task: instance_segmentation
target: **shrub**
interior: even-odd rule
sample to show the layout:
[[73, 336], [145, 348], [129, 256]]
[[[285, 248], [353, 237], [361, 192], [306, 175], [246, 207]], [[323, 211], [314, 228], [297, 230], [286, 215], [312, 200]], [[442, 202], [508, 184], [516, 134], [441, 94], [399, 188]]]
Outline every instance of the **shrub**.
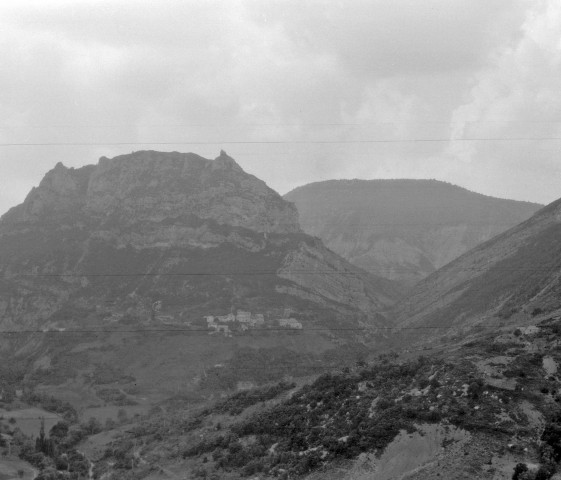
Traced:
[[524, 463], [519, 463], [515, 466], [513, 475], [511, 480], [519, 480], [522, 473], [529, 471], [528, 470], [528, 466]]

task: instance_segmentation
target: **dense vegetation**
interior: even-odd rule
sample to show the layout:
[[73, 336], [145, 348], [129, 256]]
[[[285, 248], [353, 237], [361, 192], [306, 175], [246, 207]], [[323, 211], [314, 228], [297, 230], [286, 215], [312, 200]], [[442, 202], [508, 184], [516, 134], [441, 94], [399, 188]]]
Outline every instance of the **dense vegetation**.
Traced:
[[509, 433], [513, 427], [512, 422], [495, 422], [495, 416], [510, 397], [501, 392], [499, 396], [491, 389], [485, 388], [483, 380], [472, 373], [469, 365], [452, 365], [421, 358], [417, 361], [404, 364], [383, 363], [346, 374], [328, 374], [320, 376], [312, 385], [305, 386], [286, 401], [233, 426], [226, 434], [217, 434], [186, 450], [183, 455], [190, 456], [212, 453], [217, 469], [239, 468], [248, 475], [258, 472], [276, 475], [286, 471], [290, 475], [301, 475], [338, 458], [356, 458], [361, 452], [383, 450], [401, 430], [413, 431], [416, 424], [445, 421], [467, 429], [485, 430], [493, 434]]
[[296, 383], [280, 382], [278, 384], [239, 392], [216, 404], [211, 408], [205, 410], [202, 415], [207, 415], [213, 413], [226, 413], [230, 415], [237, 415], [247, 408], [258, 403], [273, 399], [282, 393], [296, 387]]
[[[295, 390], [289, 385], [281, 384], [238, 393], [194, 414], [160, 412], [152, 419], [142, 423], [128, 436], [106, 451], [104, 462], [115, 462], [123, 467], [108, 469], [99, 465], [100, 472], [114, 471], [115, 476], [109, 478], [136, 478], [157, 467], [159, 457], [174, 462], [186, 461], [193, 478], [236, 478], [255, 475], [266, 478], [295, 478], [335, 463], [354, 459], [363, 452], [382, 452], [401, 431], [413, 432], [422, 424], [439, 424], [453, 426], [495, 441], [505, 449], [511, 444], [522, 453], [524, 446], [535, 452], [540, 464], [539, 471], [524, 470], [522, 463], [514, 474], [521, 479], [544, 480], [551, 477], [561, 459], [561, 398], [557, 393], [561, 385], [557, 376], [544, 374], [544, 361], [548, 356], [561, 363], [561, 347], [557, 345], [561, 322], [551, 319], [530, 332], [518, 328], [492, 335], [485, 331], [476, 335], [451, 356], [446, 354], [403, 361], [388, 354], [373, 362], [356, 361], [336, 373], [322, 374], [312, 383]], [[532, 408], [546, 416], [546, 426], [538, 435], [525, 408]], [[141, 441], [145, 447], [135, 450], [145, 461], [144, 465], [134, 458], [132, 445]]]

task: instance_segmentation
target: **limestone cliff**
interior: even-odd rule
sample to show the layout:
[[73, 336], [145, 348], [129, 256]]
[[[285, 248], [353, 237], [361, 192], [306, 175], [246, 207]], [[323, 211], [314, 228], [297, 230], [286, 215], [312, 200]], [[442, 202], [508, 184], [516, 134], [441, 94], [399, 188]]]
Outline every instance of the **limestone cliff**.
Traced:
[[25, 222], [38, 223], [49, 221], [61, 221], [70, 223], [84, 219], [96, 225], [114, 225], [120, 228], [143, 221], [155, 222], [172, 220], [188, 214], [206, 220], [213, 220], [219, 224], [248, 228], [258, 232], [281, 233], [295, 233], [300, 231], [297, 213], [293, 205], [285, 201], [262, 181], [244, 172], [238, 164], [223, 151], [216, 160], [208, 160], [194, 154], [143, 151], [110, 159], [102, 157], [97, 166], [88, 166], [78, 169], [66, 168], [60, 163], [46, 175], [38, 187], [32, 190], [23, 204], [11, 210], [2, 221], [3, 225]]

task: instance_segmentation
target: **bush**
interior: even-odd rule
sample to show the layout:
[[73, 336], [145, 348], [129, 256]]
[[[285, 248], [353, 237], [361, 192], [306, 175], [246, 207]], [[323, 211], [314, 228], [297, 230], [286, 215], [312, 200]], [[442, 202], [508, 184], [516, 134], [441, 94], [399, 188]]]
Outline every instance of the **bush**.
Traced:
[[522, 473], [529, 471], [528, 470], [528, 468], [526, 464], [522, 463], [519, 463], [515, 466], [513, 475], [511, 480], [519, 480]]
[[541, 465], [536, 473], [535, 480], [548, 480], [554, 475], [555, 471], [555, 467], [552, 465]]

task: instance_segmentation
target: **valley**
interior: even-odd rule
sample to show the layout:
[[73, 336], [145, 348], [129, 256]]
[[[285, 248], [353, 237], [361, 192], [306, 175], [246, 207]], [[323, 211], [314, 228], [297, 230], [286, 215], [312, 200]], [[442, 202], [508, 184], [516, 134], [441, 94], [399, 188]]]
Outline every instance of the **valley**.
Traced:
[[[494, 199], [436, 182], [351, 182], [363, 205], [379, 198], [374, 217], [349, 214], [355, 225], [393, 216], [387, 203], [398, 194], [416, 207], [397, 206], [392, 233], [381, 228], [380, 238], [397, 242], [372, 254], [385, 262], [373, 263], [329, 248], [332, 237], [324, 230], [311, 231], [305, 216], [316, 218], [317, 225], [336, 226], [334, 206], [348, 182], [328, 184], [336, 193], [325, 193], [323, 185], [310, 187], [331, 214], [304, 213], [301, 228], [296, 207], [239, 166], [225, 151], [212, 161], [193, 154], [139, 151], [76, 169], [57, 164], [24, 201], [0, 218], [0, 377], [1, 452], [6, 460], [1, 475], [23, 474], [40, 480], [209, 478], [214, 479], [416, 479], [451, 478], [511, 479], [516, 468], [527, 468], [535, 480], [552, 478], [559, 462], [561, 330], [559, 220], [560, 200], [540, 209], [538, 205]], [[419, 249], [410, 263], [394, 248], [406, 239], [396, 226], [414, 218], [428, 231], [441, 222], [453, 230], [431, 232], [436, 256], [420, 247], [418, 224], [406, 236]], [[349, 230], [346, 238], [372, 234]]]
[[434, 180], [361, 180], [350, 180], [332, 180], [304, 185], [286, 194], [284, 198], [294, 203], [300, 214], [300, 224], [305, 232], [321, 238], [328, 247], [352, 263], [378, 275], [397, 281], [408, 289], [438, 269], [480, 244], [526, 220], [539, 209], [541, 205], [484, 196], [451, 184]]

